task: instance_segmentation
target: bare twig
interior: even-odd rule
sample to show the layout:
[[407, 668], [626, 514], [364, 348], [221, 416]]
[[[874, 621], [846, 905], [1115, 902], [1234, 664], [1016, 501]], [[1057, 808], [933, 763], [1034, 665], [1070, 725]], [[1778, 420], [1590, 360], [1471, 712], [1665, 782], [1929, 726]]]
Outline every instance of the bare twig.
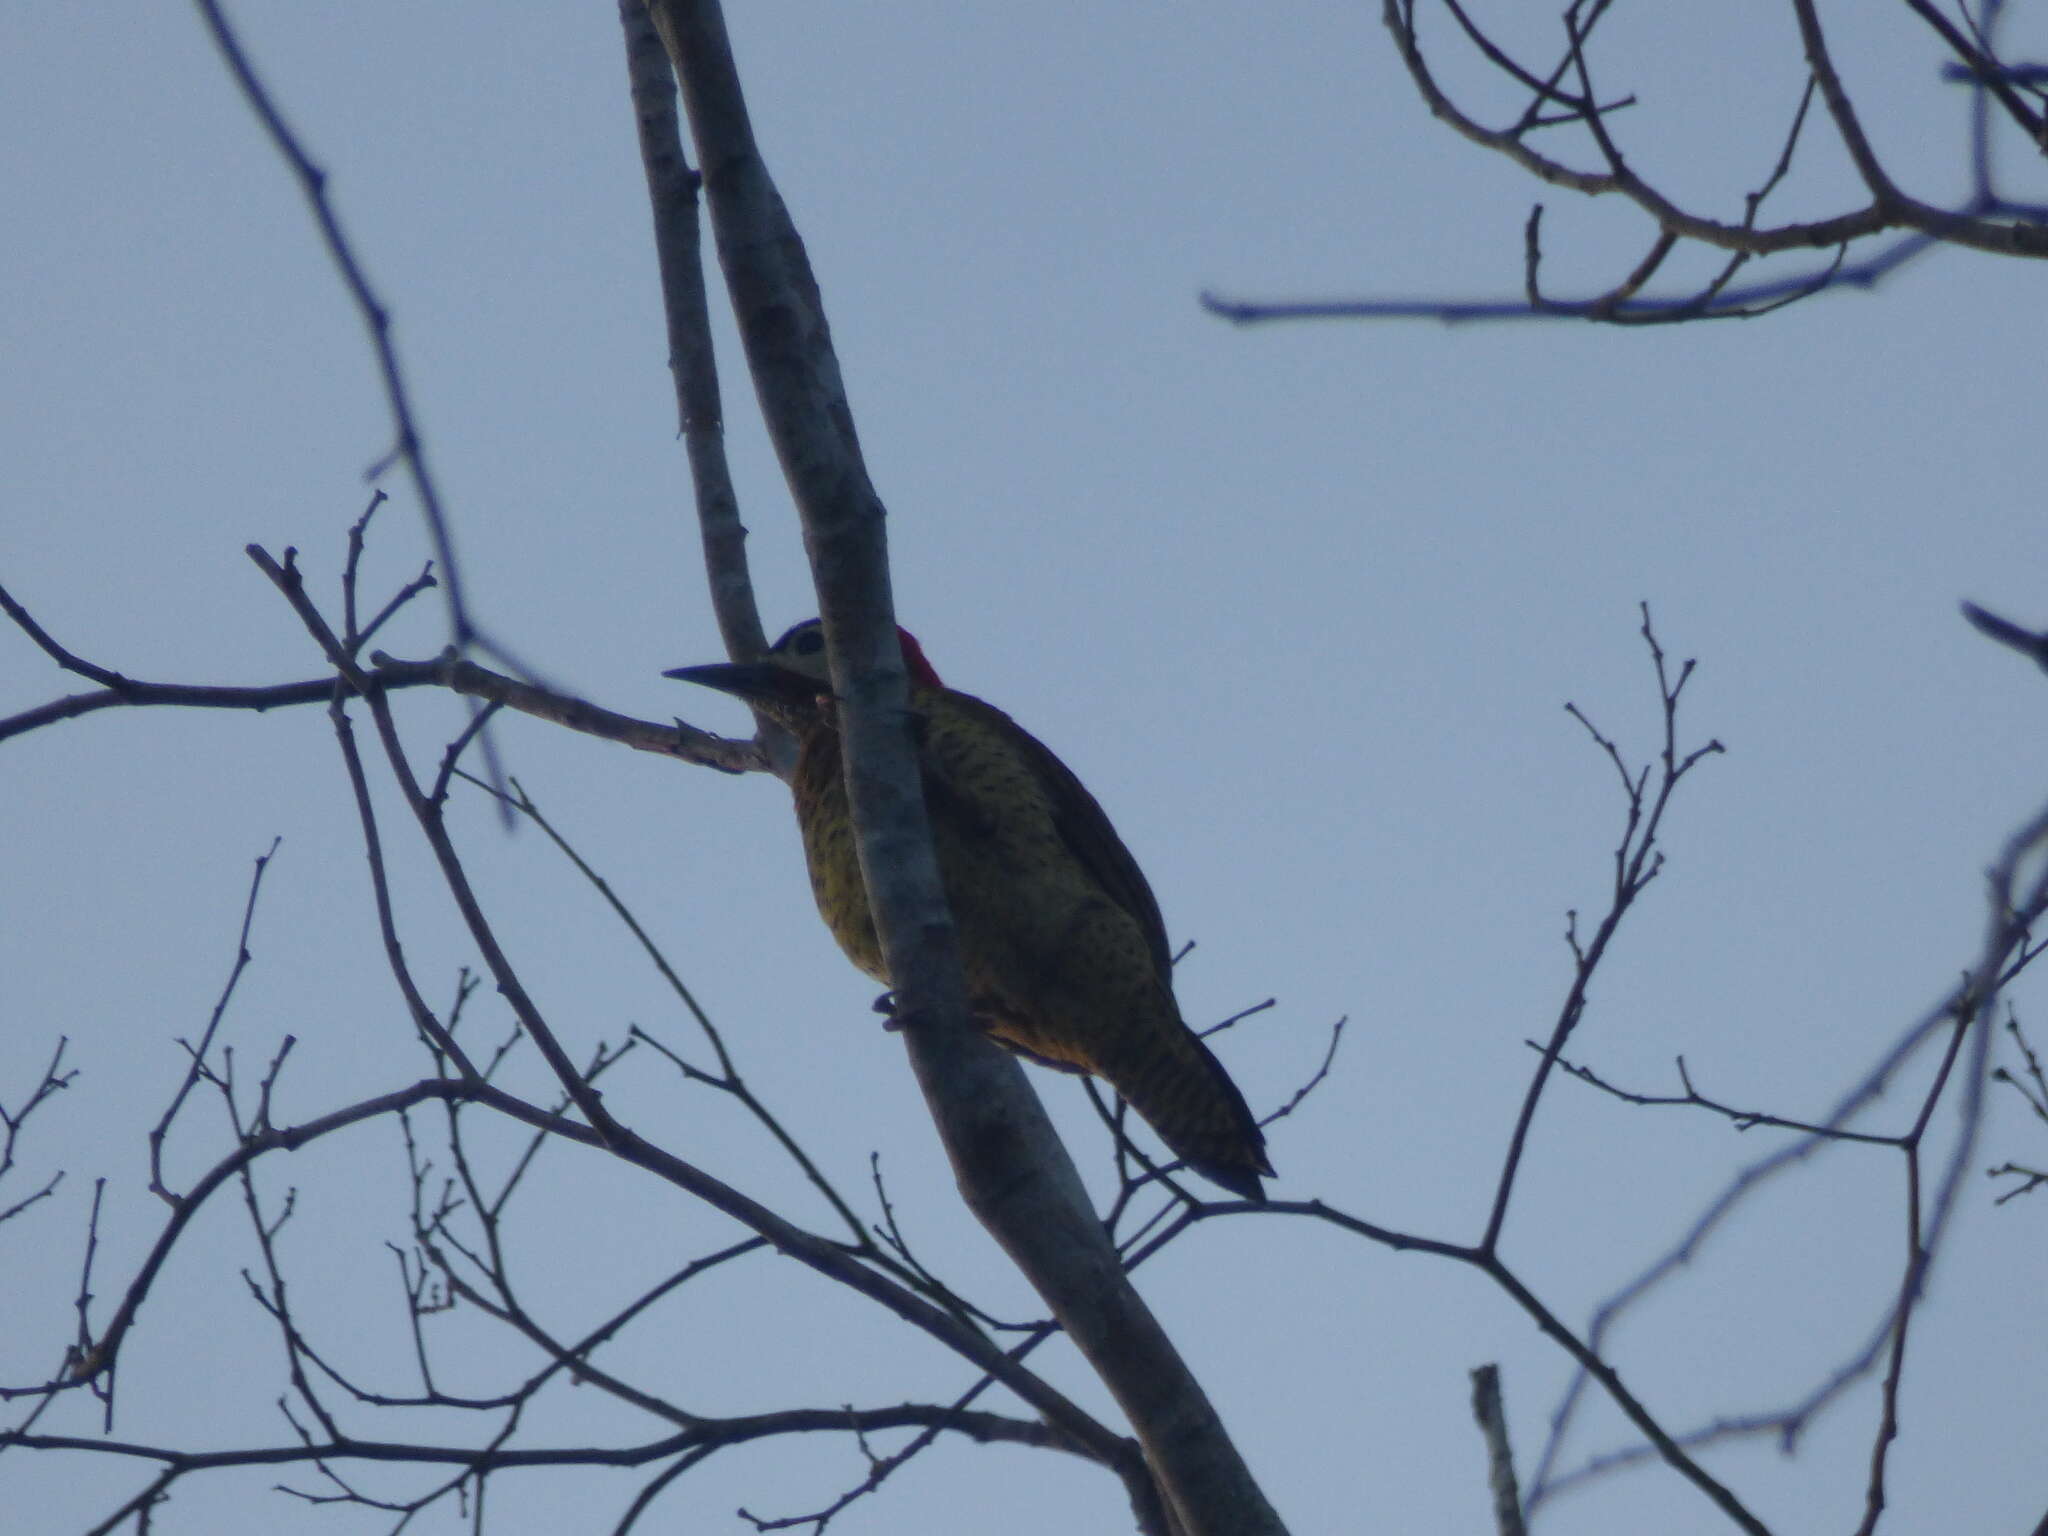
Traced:
[[154, 1128], [149, 1132], [150, 1164], [150, 1190], [174, 1206], [178, 1198], [165, 1182], [163, 1168], [163, 1150], [166, 1137], [187, 1097], [203, 1078], [207, 1058], [234, 991], [252, 958], [249, 943], [255, 911], [265, 873], [282, 840], [274, 838], [269, 850], [256, 859], [243, 912], [234, 962], [196, 1046], [182, 1041], [190, 1060], [186, 1075]]
[[[1561, 299], [1543, 293], [1536, 279], [1540, 258], [1536, 215], [1525, 224], [1523, 301], [1339, 299], [1268, 303], [1205, 293], [1201, 302], [1210, 312], [1239, 323], [1326, 318], [1430, 318], [1448, 322], [1575, 318], [1623, 326], [1760, 316], [1833, 287], [1871, 287], [1912, 259], [1943, 244], [2034, 259], [2048, 257], [2048, 211], [1999, 195], [1990, 169], [1989, 103], [1995, 102], [2033, 150], [2044, 141], [2044, 111], [2022, 97], [2019, 74], [1998, 62], [1992, 38], [2002, 11], [1996, 4], [1965, 20], [1975, 35], [1967, 35], [1929, 0], [1907, 0], [1910, 9], [1960, 62], [1960, 76], [1973, 87], [1969, 152], [1974, 192], [1954, 207], [1936, 206], [1902, 192], [1878, 156], [1836, 65], [1813, 0], [1793, 0], [1806, 66], [1801, 102], [1769, 177], [1745, 198], [1741, 219], [1712, 218], [1637, 172], [1610, 127], [1610, 117], [1637, 98], [1633, 91], [1603, 104], [1595, 91], [1585, 43], [1608, 7], [1574, 0], [1563, 10], [1564, 48], [1556, 66], [1541, 72], [1520, 62], [1484, 31], [1460, 0], [1441, 0], [1465, 47], [1531, 98], [1506, 126], [1489, 126], [1455, 100], [1426, 59], [1417, 20], [1418, 0], [1383, 0], [1382, 17], [1418, 94], [1435, 117], [1475, 144], [1504, 155], [1540, 181], [1591, 196], [1617, 195], [1639, 206], [1655, 228], [1648, 252], [1624, 280], [1590, 299]], [[1786, 178], [1815, 94], [1869, 197], [1863, 206], [1825, 217], [1762, 226], [1758, 218], [1764, 201]], [[1679, 241], [1727, 251], [1730, 258], [1717, 275], [1691, 294], [1649, 295], [1643, 290]], [[1815, 249], [1833, 251], [1832, 259], [1784, 277], [1731, 286], [1736, 273], [1747, 261]], [[1575, 163], [1561, 150], [1536, 148], [1536, 129], [1581, 124], [1593, 143], [1592, 164]], [[1882, 236], [1874, 253], [1851, 262], [1849, 248]]]
[[[17, 1108], [12, 1110], [0, 1103], [0, 1181], [15, 1168], [20, 1135], [29, 1118], [55, 1095], [69, 1087], [77, 1078], [77, 1069], [65, 1069], [62, 1062], [69, 1043], [68, 1037], [60, 1037], [48, 1063], [35, 1086]], [[12, 1220], [30, 1207], [51, 1196], [64, 1178], [64, 1171], [60, 1169], [51, 1174], [41, 1187], [0, 1209], [0, 1224]]]
[[1588, 732], [1614, 768], [1622, 784], [1626, 805], [1625, 828], [1612, 856], [1613, 878], [1608, 907], [1590, 941], [1582, 945], [1573, 926], [1570, 937], [1576, 972], [1529, 1085], [1508, 1144], [1480, 1250], [1495, 1253], [1535, 1113], [1553, 1068], [1583, 1013], [1589, 984], [1632, 905], [1661, 871], [1663, 856], [1657, 842], [1663, 819], [1681, 782], [1702, 760], [1725, 750], [1716, 739], [1678, 755], [1677, 718], [1682, 693], [1694, 670], [1693, 661], [1684, 662], [1675, 679], [1669, 673], [1663, 651], [1655, 636], [1647, 603], [1642, 605], [1641, 633], [1652, 658], [1659, 691], [1663, 731], [1661, 770], [1653, 793], [1650, 789], [1650, 764], [1632, 773], [1614, 742], [1600, 732], [1574, 704], [1565, 707]]

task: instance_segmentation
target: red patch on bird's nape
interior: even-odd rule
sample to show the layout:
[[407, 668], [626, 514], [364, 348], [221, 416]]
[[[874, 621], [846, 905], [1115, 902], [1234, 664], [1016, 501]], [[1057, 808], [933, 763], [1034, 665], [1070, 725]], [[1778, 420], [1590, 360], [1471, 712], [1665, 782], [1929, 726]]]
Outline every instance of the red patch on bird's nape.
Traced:
[[916, 638], [908, 631], [900, 626], [896, 629], [907, 675], [914, 686], [938, 689], [944, 686]]

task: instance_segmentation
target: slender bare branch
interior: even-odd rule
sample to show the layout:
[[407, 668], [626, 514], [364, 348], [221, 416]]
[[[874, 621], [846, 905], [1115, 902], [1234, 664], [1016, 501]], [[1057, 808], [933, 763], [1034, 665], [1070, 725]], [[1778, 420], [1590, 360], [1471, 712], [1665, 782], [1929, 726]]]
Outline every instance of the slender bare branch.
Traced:
[[[1624, 281], [1589, 299], [1564, 299], [1542, 293], [1535, 280], [1539, 254], [1534, 217], [1525, 227], [1524, 301], [1366, 298], [1277, 302], [1202, 294], [1205, 309], [1238, 323], [1331, 318], [1431, 318], [1450, 323], [1484, 320], [1577, 318], [1618, 325], [1670, 324], [1705, 319], [1754, 318], [1834, 287], [1871, 287], [1912, 259], [1942, 245], [2037, 259], [2048, 257], [2048, 210], [2000, 196], [1991, 173], [1987, 102], [1995, 100], [2032, 149], [2043, 143], [2043, 112], [2022, 99], [2015, 74], [1997, 62], [1993, 39], [2003, 8], [1987, 5], [1969, 37], [1929, 0], [1908, 0], [1909, 7], [1956, 57], [1974, 95], [1968, 149], [1975, 192], [1956, 206], [1937, 206], [1902, 191], [1877, 154], [1829, 47], [1814, 0], [1793, 0], [1807, 65], [1802, 100], [1772, 172], [1759, 189], [1746, 195], [1741, 219], [1715, 218], [1635, 171], [1609, 121], [1636, 93], [1600, 102], [1585, 44], [1609, 7], [1575, 0], [1563, 10], [1564, 48], [1559, 62], [1545, 73], [1518, 61], [1480, 26], [1462, 0], [1440, 0], [1463, 45], [1500, 76], [1531, 94], [1527, 105], [1505, 126], [1490, 126], [1456, 100], [1426, 58], [1417, 22], [1418, 0], [1383, 0], [1382, 18], [1417, 93], [1433, 115], [1467, 140], [1507, 157], [1539, 181], [1590, 196], [1619, 196], [1639, 206], [1656, 228], [1649, 253]], [[1814, 93], [1869, 196], [1865, 205], [1827, 216], [1762, 225], [1759, 216], [1764, 199], [1786, 179]], [[1731, 259], [1704, 286], [1687, 295], [1647, 294], [1648, 280], [1680, 241], [1725, 250]], [[1786, 276], [1731, 287], [1735, 272], [1752, 260], [1812, 249], [1833, 251], [1830, 260]], [[1563, 151], [1537, 147], [1537, 128], [1582, 124], [1595, 148], [1591, 164], [1574, 164]], [[1885, 235], [1873, 254], [1850, 260], [1852, 246]]]

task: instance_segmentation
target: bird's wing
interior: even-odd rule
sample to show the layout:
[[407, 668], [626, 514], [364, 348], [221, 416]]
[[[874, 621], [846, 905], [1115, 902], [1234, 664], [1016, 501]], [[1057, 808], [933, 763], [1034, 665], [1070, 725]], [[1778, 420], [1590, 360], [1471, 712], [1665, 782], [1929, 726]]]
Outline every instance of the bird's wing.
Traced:
[[1142, 872], [1094, 797], [1057, 756], [1000, 710], [975, 697], [947, 689], [947, 695], [967, 716], [983, 719], [1012, 742], [1046, 795], [1058, 835], [1106, 895], [1139, 923], [1162, 984], [1171, 987], [1171, 953], [1158, 903]]

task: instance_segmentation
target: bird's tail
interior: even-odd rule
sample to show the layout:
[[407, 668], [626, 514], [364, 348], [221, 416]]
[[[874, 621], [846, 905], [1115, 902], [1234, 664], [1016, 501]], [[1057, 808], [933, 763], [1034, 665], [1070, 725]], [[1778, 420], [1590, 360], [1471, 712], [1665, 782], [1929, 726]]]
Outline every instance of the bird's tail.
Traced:
[[1247, 1200], [1264, 1201], [1261, 1176], [1272, 1176], [1263, 1135], [1244, 1098], [1211, 1050], [1183, 1023], [1169, 1048], [1160, 1049], [1157, 1039], [1147, 1042], [1151, 1048], [1099, 1063], [1100, 1074], [1152, 1126], [1169, 1149], [1197, 1173]]

